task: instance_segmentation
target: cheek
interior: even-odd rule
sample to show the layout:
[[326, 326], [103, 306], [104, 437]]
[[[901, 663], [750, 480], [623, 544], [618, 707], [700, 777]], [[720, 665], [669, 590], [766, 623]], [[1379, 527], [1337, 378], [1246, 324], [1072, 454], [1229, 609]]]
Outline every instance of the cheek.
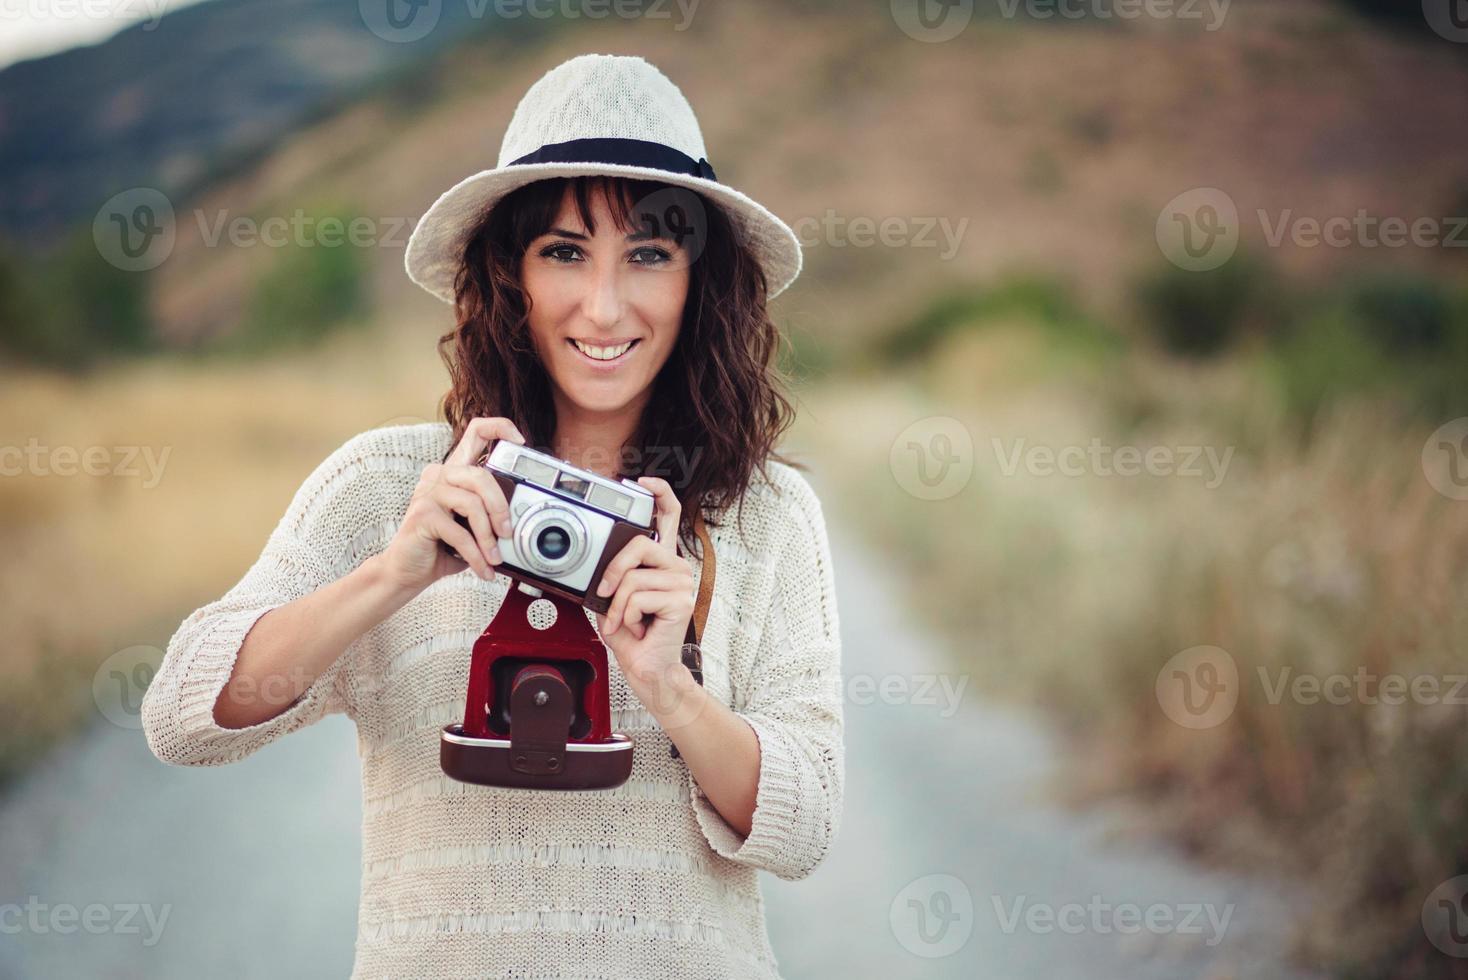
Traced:
[[641, 307], [646, 318], [657, 326], [659, 333], [670, 336], [668, 347], [681, 321], [687, 298], [689, 278], [686, 269], [649, 277], [645, 287], [641, 292]]
[[573, 301], [567, 297], [565, 290], [556, 288], [554, 277], [547, 277], [534, 270], [525, 270], [522, 274], [521, 282], [529, 307], [528, 326], [533, 338], [542, 353], [546, 353], [545, 342], [554, 333], [555, 327], [566, 317], [566, 307]]

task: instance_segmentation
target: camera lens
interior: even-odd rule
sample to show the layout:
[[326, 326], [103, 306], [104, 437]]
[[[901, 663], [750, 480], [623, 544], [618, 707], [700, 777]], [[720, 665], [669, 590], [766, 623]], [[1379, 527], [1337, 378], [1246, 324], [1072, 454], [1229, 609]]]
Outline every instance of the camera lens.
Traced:
[[569, 550], [571, 542], [570, 535], [566, 529], [558, 525], [549, 525], [541, 530], [536, 538], [536, 547], [539, 553], [548, 561], [554, 561], [564, 557]]
[[526, 510], [516, 524], [515, 535], [516, 553], [523, 558], [530, 570], [546, 576], [555, 577], [572, 573], [587, 557], [589, 537], [583, 523], [574, 512], [554, 502], [546, 502]]

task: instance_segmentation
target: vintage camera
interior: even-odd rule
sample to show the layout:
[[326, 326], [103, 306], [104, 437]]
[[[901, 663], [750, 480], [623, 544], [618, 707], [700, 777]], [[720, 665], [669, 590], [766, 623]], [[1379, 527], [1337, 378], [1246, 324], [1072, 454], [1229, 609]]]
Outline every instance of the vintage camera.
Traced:
[[[501, 439], [477, 463], [492, 472], [509, 502], [512, 535], [496, 538], [503, 560], [497, 569], [527, 588], [549, 592], [605, 614], [612, 598], [595, 595], [606, 565], [637, 535], [657, 539], [654, 520], [655, 496], [632, 480], [611, 480], [549, 454]], [[468, 527], [463, 515], [455, 515], [456, 521]]]
[[[441, 769], [455, 780], [482, 785], [559, 790], [607, 789], [624, 783], [632, 770], [634, 740], [611, 729], [608, 650], [585, 616], [575, 613], [580, 605], [605, 614], [612, 599], [594, 594], [608, 563], [637, 535], [658, 539], [654, 526], [655, 496], [631, 480], [611, 480], [534, 449], [501, 439], [477, 461], [494, 476], [510, 506], [511, 535], [496, 538], [503, 559], [497, 569], [516, 581], [472, 650], [463, 722], [446, 725], [441, 734]], [[538, 623], [533, 608], [548, 601], [557, 614]]]

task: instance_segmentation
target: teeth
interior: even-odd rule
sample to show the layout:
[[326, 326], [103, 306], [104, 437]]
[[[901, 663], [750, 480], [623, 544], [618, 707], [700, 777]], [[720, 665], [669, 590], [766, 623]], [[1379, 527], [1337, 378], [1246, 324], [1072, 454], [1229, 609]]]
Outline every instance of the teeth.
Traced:
[[586, 345], [573, 338], [573, 342], [580, 351], [597, 360], [610, 360], [620, 356], [628, 350], [634, 342], [630, 342], [614, 347], [597, 347]]

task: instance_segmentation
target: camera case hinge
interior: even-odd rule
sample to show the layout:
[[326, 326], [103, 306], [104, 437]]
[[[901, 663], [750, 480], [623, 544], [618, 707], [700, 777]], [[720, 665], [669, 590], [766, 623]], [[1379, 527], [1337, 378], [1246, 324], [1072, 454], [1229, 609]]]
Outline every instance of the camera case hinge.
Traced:
[[568, 738], [573, 717], [572, 691], [559, 670], [546, 664], [523, 667], [515, 677], [509, 698], [512, 716], [510, 766], [519, 772], [538, 775], [559, 773], [565, 768]]

